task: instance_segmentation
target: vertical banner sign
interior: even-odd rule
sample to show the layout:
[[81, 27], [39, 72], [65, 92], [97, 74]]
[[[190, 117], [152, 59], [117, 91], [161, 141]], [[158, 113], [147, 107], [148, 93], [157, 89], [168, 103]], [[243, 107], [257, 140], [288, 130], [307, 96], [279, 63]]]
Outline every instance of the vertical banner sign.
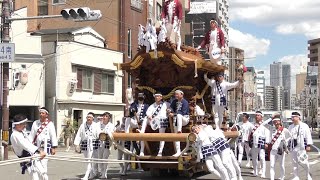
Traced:
[[15, 56], [15, 44], [13, 43], [0, 43], [0, 62], [14, 62]]

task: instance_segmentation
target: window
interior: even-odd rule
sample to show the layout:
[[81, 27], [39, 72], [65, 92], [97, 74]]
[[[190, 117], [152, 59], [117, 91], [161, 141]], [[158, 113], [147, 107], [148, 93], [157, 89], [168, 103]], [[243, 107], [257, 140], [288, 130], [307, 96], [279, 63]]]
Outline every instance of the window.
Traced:
[[54, 5], [61, 4], [66, 4], [66, 0], [52, 0], [52, 4]]
[[93, 75], [92, 70], [87, 70], [83, 69], [82, 72], [82, 89], [87, 90], [92, 90], [93, 88]]
[[102, 74], [101, 87], [101, 92], [106, 93], [112, 93], [113, 95], [114, 91], [114, 75], [108, 74]]
[[156, 15], [156, 17], [158, 21], [161, 20], [162, 6], [158, 3], [157, 2], [156, 12], [157, 10]]
[[47, 15], [48, 15], [48, 0], [38, 0], [38, 16]]
[[142, 0], [131, 0], [131, 8], [141, 11], [142, 11], [143, 5], [144, 4], [140, 1]]
[[132, 56], [132, 46], [131, 42], [132, 44], [131, 40], [132, 36], [131, 38], [131, 29], [128, 29], [128, 33], [127, 31], [128, 35], [128, 43], [127, 41], [128, 47], [128, 52], [127, 52], [128, 54], [128, 58], [131, 58]]
[[132, 78], [131, 74], [128, 74], [128, 85], [127, 83], [128, 88], [132, 88]]

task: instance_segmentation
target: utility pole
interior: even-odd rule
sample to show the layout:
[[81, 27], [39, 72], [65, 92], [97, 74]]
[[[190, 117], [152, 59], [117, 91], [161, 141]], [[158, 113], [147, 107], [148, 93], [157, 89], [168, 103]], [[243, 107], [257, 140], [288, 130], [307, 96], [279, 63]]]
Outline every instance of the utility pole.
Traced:
[[[8, 85], [9, 77], [9, 63], [3, 63], [2, 67], [3, 77], [3, 91], [2, 102], [3, 100], [2, 109], [2, 120], [3, 136], [3, 140], [7, 142], [9, 142], [9, 105], [8, 101], [9, 89]], [[10, 21], [7, 19], [10, 18], [10, 9], [12, 0], [3, 0], [2, 3], [2, 43], [9, 43], [10, 39], [10, 33], [9, 35], [10, 29]], [[8, 144], [4, 144], [4, 159], [7, 160], [8, 158]]]

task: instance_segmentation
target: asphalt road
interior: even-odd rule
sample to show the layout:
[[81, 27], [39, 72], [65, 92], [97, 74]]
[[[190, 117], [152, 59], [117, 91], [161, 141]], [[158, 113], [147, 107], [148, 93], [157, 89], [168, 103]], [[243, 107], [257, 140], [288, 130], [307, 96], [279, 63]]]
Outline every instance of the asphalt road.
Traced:
[[[76, 180], [81, 178], [84, 174], [86, 165], [83, 163], [70, 162], [54, 161], [50, 161], [48, 168], [48, 173], [50, 180]], [[152, 177], [150, 172], [145, 172], [136, 170], [128, 171], [127, 176], [120, 176], [119, 172], [120, 168], [119, 164], [109, 164], [108, 179], [161, 179], [166, 180], [173, 179], [177, 180], [188, 179], [184, 177], [180, 177], [173, 173], [169, 174], [163, 174], [159, 177]], [[314, 180], [320, 179], [320, 149], [320, 141], [318, 137], [314, 136], [314, 143], [316, 145], [312, 148], [312, 152], [308, 153], [309, 155], [309, 160], [311, 168], [311, 172]], [[0, 180], [26, 180], [31, 179], [29, 175], [25, 174], [26, 175], [20, 175], [20, 168], [18, 164], [12, 164], [14, 165], [0, 166]], [[287, 155], [285, 164], [286, 170], [286, 179], [292, 179], [292, 167], [291, 162], [290, 155]], [[255, 180], [260, 178], [256, 177], [252, 177], [251, 170], [253, 169], [242, 167], [242, 171], [243, 179], [248, 180]], [[214, 175], [210, 174], [195, 174], [192, 179], [220, 179]], [[57, 155], [62, 156], [66, 156], [83, 157], [82, 155], [74, 152], [65, 152], [62, 148], [58, 150]], [[116, 151], [112, 151], [110, 158], [115, 160], [117, 156]], [[301, 179], [306, 179], [304, 174], [302, 168], [300, 168], [301, 173]], [[276, 165], [276, 179], [279, 174], [279, 167], [280, 166]], [[267, 173], [266, 175], [269, 179], [269, 162], [267, 162]], [[9, 159], [13, 159], [16, 158], [12, 151], [10, 154]], [[247, 162], [244, 160], [243, 164]]]

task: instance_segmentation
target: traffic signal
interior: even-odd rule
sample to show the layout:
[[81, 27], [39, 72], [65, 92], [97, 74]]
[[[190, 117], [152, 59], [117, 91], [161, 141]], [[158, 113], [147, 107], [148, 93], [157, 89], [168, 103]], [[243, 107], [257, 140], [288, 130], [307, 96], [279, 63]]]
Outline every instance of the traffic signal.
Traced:
[[100, 10], [89, 10], [91, 9], [87, 7], [83, 7], [81, 8], [77, 8], [65, 9], [61, 10], [61, 14], [63, 18], [67, 20], [82, 21], [94, 21], [99, 19], [103, 16], [102, 15]]

